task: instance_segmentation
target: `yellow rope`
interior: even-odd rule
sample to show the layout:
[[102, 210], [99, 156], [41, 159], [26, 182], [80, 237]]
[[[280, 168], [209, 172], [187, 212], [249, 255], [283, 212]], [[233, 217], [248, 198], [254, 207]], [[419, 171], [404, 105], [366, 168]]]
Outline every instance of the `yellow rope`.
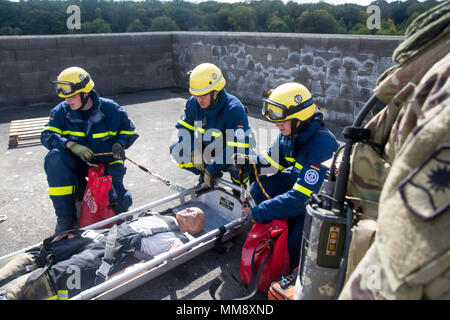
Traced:
[[243, 155], [245, 158], [249, 160], [253, 167], [254, 168], [255, 176], [257, 182], [260, 187], [261, 190], [266, 197], [267, 199], [271, 199], [271, 198], [267, 193], [262, 185], [262, 184], [259, 179], [258, 176], [256, 164], [251, 157], [247, 155]]

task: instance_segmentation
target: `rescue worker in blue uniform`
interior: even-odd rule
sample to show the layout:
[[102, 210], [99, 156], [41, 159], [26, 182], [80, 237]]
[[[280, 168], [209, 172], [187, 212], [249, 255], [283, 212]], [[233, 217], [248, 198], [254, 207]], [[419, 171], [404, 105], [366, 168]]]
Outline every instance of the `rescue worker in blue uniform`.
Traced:
[[[131, 193], [123, 186], [123, 178], [126, 172], [124, 164], [125, 156], [125, 149], [129, 148], [138, 137], [133, 123], [128, 117], [127, 113], [118, 104], [111, 100], [100, 97], [94, 89], [94, 82], [90, 76], [84, 69], [77, 67], [71, 67], [62, 71], [55, 82], [57, 95], [65, 100], [51, 110], [48, 122], [41, 133], [41, 142], [49, 151], [45, 158], [44, 166], [49, 186], [49, 194], [54, 206], [57, 219], [55, 232], [61, 232], [72, 228], [76, 221], [76, 192], [83, 193], [85, 185], [89, 167], [86, 162], [99, 163], [105, 165], [105, 175], [112, 175], [112, 187], [109, 193], [109, 200], [116, 214], [126, 211], [132, 204]], [[114, 155], [92, 156], [98, 153], [110, 153]]]
[[[280, 220], [287, 219], [289, 232], [288, 241], [291, 268], [299, 264], [301, 242], [304, 219], [306, 211], [305, 203], [310, 197], [311, 193], [317, 193], [325, 177], [326, 169], [321, 163], [331, 158], [333, 154], [338, 148], [338, 144], [334, 136], [325, 126], [323, 120], [323, 114], [318, 110], [308, 89], [299, 83], [286, 83], [276, 88], [263, 99], [263, 115], [270, 121], [275, 123], [280, 132], [273, 144], [263, 154], [251, 157], [257, 166], [258, 174], [264, 175], [277, 172], [273, 175], [260, 177], [260, 181], [265, 191], [271, 199], [267, 198], [256, 181], [250, 186], [250, 192], [257, 205], [252, 208], [244, 208], [244, 215], [251, 214], [256, 222], [264, 224], [272, 220]], [[239, 164], [246, 160], [238, 154], [235, 158], [235, 163]]]
[[[255, 148], [255, 139], [249, 124], [246, 109], [237, 97], [230, 94], [224, 89], [226, 81], [221, 71], [216, 65], [209, 63], [201, 63], [191, 72], [189, 82], [189, 92], [193, 95], [188, 99], [183, 113], [176, 125], [178, 132], [178, 141], [170, 145], [170, 153], [180, 167], [196, 174], [203, 174], [205, 184], [211, 188], [214, 184], [214, 179], [223, 172], [229, 172], [234, 183], [239, 185], [240, 181], [239, 170], [233, 166], [232, 157], [234, 153], [250, 154], [251, 150]], [[250, 174], [246, 170], [242, 178], [244, 184], [248, 179]]]

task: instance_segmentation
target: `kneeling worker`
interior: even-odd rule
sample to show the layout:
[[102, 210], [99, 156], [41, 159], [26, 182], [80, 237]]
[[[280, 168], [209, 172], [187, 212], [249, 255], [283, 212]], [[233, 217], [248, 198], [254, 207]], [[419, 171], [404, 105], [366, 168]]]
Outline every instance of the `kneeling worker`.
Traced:
[[[68, 299], [91, 287], [100, 283], [124, 270], [138, 261], [135, 257], [136, 250], [150, 258], [157, 255], [174, 249], [189, 241], [186, 234], [195, 235], [203, 230], [205, 223], [205, 215], [203, 211], [195, 206], [177, 212], [175, 217], [149, 212], [137, 219], [130, 222], [126, 222], [105, 231], [93, 231], [73, 230], [44, 240], [43, 245], [29, 250], [18, 255], [4, 266], [0, 271], [0, 300]], [[115, 245], [105, 245], [111, 243]]]
[[[192, 95], [187, 101], [184, 112], [178, 120], [176, 126], [178, 130], [178, 141], [170, 145], [170, 153], [180, 167], [196, 174], [203, 174], [205, 183], [209, 187], [214, 186], [214, 179], [224, 172], [229, 172], [234, 183], [240, 184], [239, 172], [232, 165], [232, 155], [236, 153], [249, 154], [255, 145], [255, 138], [249, 125], [246, 109], [238, 98], [228, 93], [225, 89], [226, 81], [221, 71], [216, 65], [209, 63], [202, 63], [193, 69], [189, 79], [189, 91]], [[249, 174], [245, 171], [244, 183], [248, 180]]]
[[[303, 225], [306, 211], [305, 204], [312, 192], [318, 193], [327, 169], [320, 164], [331, 158], [333, 154], [338, 148], [338, 144], [334, 136], [325, 126], [323, 120], [323, 114], [318, 110], [308, 89], [299, 83], [286, 83], [278, 87], [267, 97], [263, 99], [263, 114], [269, 121], [274, 122], [280, 131], [280, 133], [272, 145], [263, 154], [251, 158], [256, 162], [259, 174], [277, 173], [273, 175], [260, 178], [260, 182], [271, 199], [268, 199], [256, 181], [251, 185], [250, 192], [257, 205], [251, 209], [247, 207], [244, 211], [244, 215], [251, 213], [255, 221], [263, 224], [273, 220], [282, 220], [287, 219], [289, 232], [288, 241], [291, 268], [297, 266], [299, 262]], [[245, 163], [245, 159], [239, 156], [234, 159], [237, 164]]]
[[[41, 134], [41, 143], [50, 150], [45, 158], [44, 166], [49, 186], [49, 194], [54, 206], [57, 218], [56, 233], [73, 228], [76, 219], [75, 194], [77, 190], [82, 193], [85, 181], [89, 168], [85, 161], [105, 164], [105, 174], [112, 176], [113, 187], [109, 193], [110, 202], [116, 214], [127, 211], [132, 203], [131, 193], [124, 188], [123, 180], [126, 170], [123, 162], [125, 158], [125, 149], [129, 148], [138, 137], [133, 123], [129, 118], [126, 111], [113, 101], [100, 97], [94, 89], [94, 83], [91, 77], [84, 69], [77, 67], [71, 67], [62, 71], [55, 82], [57, 95], [65, 100], [51, 110], [49, 120]], [[99, 156], [91, 160], [94, 153], [110, 153], [114, 155]]]

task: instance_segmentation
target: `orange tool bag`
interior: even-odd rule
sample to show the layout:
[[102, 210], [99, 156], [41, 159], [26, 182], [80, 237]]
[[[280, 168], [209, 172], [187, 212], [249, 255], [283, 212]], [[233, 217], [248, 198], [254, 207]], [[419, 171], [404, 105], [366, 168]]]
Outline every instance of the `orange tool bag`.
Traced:
[[296, 279], [298, 274], [298, 268], [295, 268], [293, 272], [288, 276], [282, 276], [281, 280], [276, 281], [272, 282], [270, 287], [268, 291], [268, 300], [294, 300], [295, 286]]

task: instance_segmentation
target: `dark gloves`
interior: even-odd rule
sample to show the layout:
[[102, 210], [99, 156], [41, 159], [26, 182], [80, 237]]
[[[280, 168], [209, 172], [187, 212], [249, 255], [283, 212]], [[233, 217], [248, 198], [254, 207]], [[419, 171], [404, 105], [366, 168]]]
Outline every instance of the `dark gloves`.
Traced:
[[113, 143], [112, 149], [113, 157], [120, 160], [125, 160], [126, 158], [125, 154], [125, 150], [120, 143], [115, 143], [114, 145]]
[[209, 170], [206, 169], [204, 173], [204, 181], [207, 186], [211, 188], [215, 186], [215, 182], [216, 176], [212, 175]]
[[232, 155], [233, 165], [238, 166], [236, 165], [240, 165], [244, 166], [249, 164], [249, 161], [248, 156], [241, 154], [237, 153]]
[[206, 165], [204, 161], [203, 162], [203, 158], [200, 154], [201, 159], [201, 163], [196, 163], [194, 160], [195, 151], [192, 151], [191, 154], [191, 162], [192, 162], [194, 167], [198, 170], [202, 172], [206, 171], [205, 170]]
[[92, 150], [82, 145], [78, 144], [74, 142], [70, 145], [69, 150], [70, 150], [75, 154], [80, 157], [83, 161], [88, 161], [92, 158], [93, 154]]

